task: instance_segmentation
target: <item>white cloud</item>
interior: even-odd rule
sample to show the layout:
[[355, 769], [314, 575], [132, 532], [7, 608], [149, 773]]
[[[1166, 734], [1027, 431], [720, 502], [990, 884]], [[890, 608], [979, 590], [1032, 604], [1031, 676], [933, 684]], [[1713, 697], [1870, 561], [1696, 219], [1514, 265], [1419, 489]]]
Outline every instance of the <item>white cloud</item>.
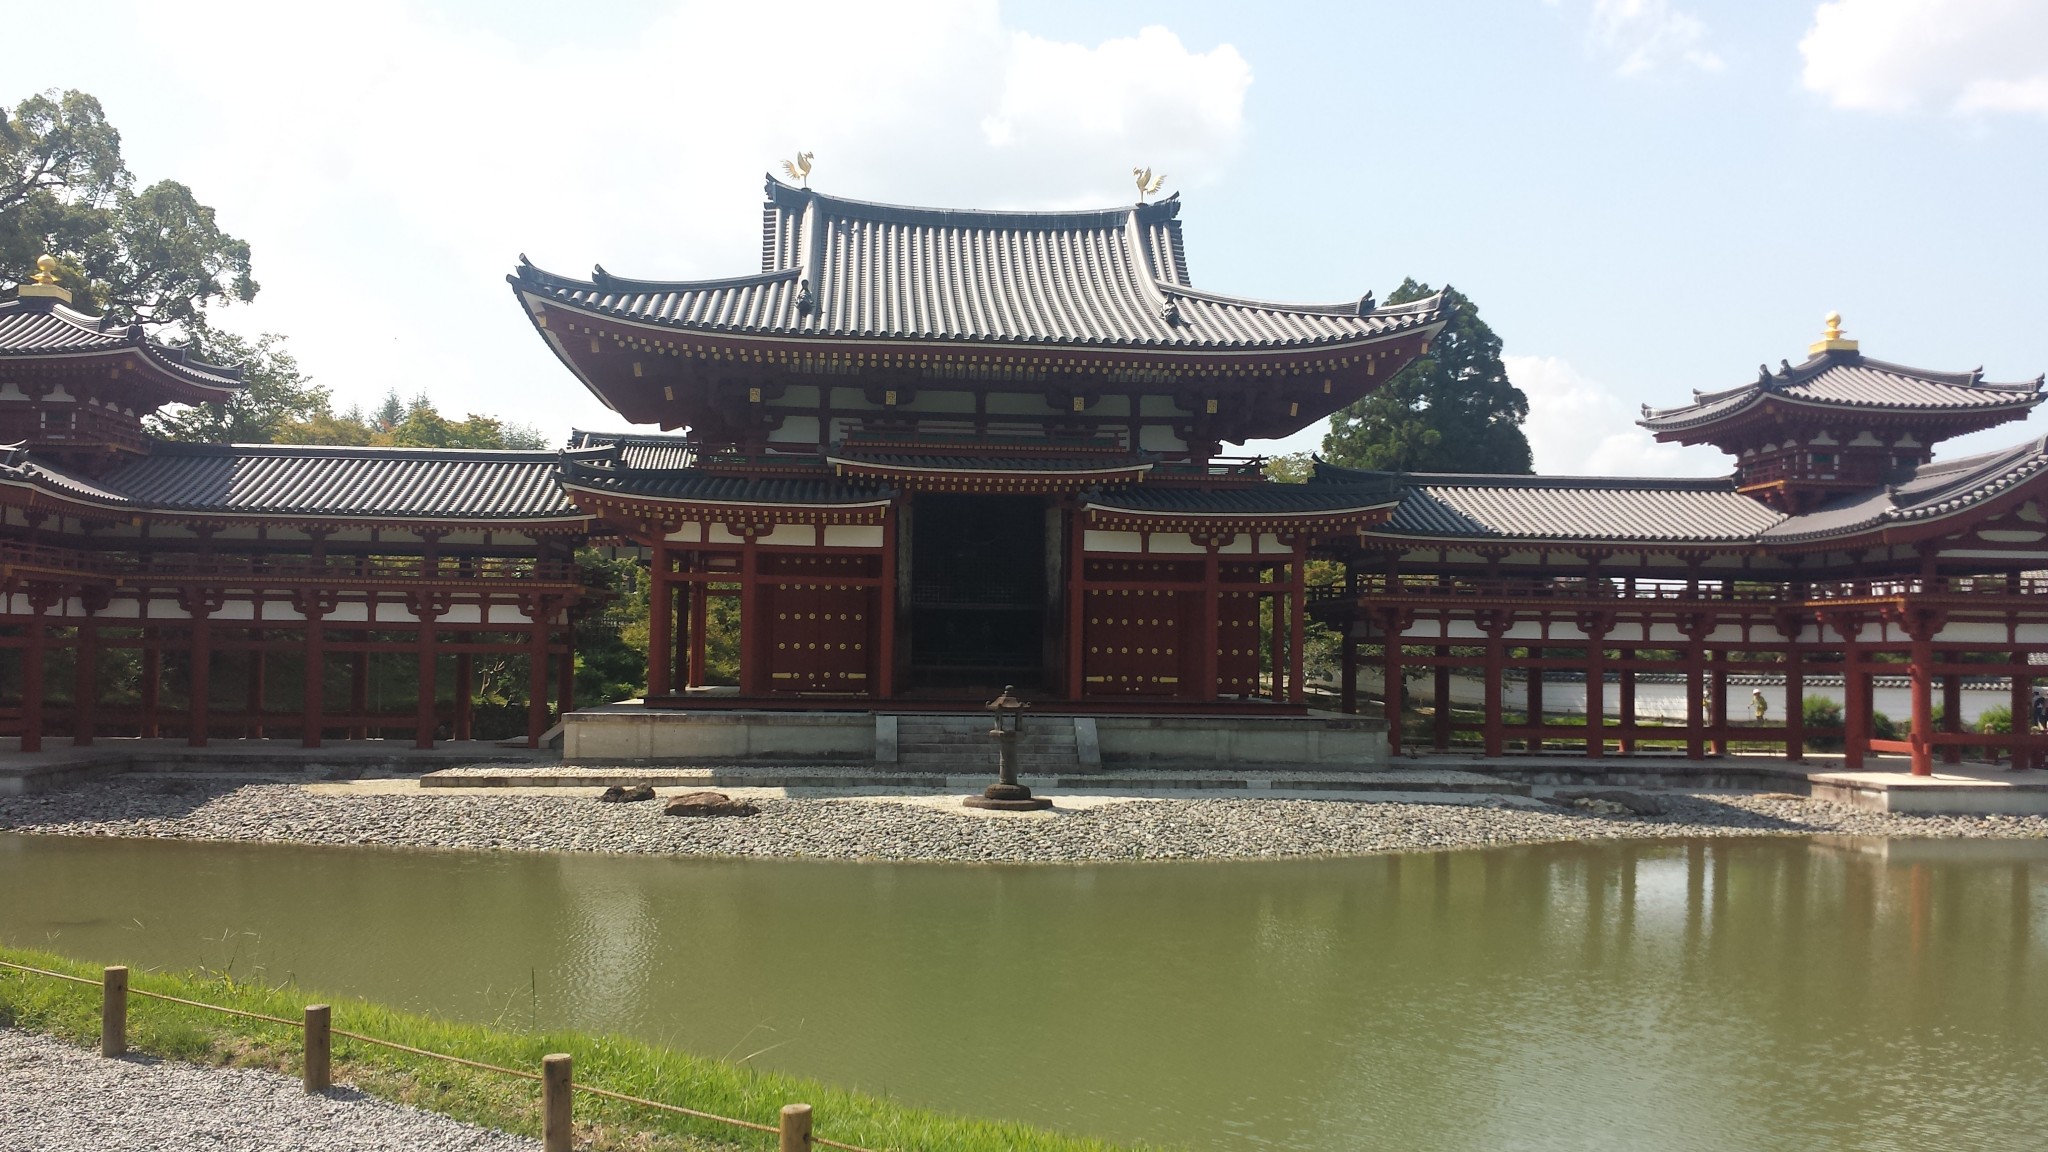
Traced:
[[1598, 55], [1613, 60], [1619, 76], [1640, 76], [1682, 65], [1704, 71], [1719, 71], [1725, 62], [1707, 47], [1707, 28], [1700, 19], [1664, 0], [1593, 0], [1588, 32], [1589, 42]]
[[1726, 475], [1732, 469], [1729, 457], [1711, 448], [1658, 443], [1634, 422], [1640, 415], [1639, 405], [1626, 400], [1604, 384], [1587, 378], [1564, 359], [1552, 356], [1503, 355], [1510, 380], [1530, 398], [1530, 416], [1523, 427], [1531, 445], [1536, 472], [1549, 475], [1692, 476]]
[[2029, 113], [2048, 116], [2048, 5], [2038, 0], [1835, 0], [1819, 5], [1799, 48], [1805, 60], [1803, 83], [1838, 108], [1890, 112], [1930, 109], [1961, 113]]
[[445, 16], [414, 0], [365, 0], [347, 5], [243, 3], [143, 8], [134, 31], [150, 62], [155, 98], [193, 104], [183, 173], [234, 232], [252, 241], [265, 294], [236, 327], [280, 327], [317, 377], [348, 401], [424, 389], [450, 409], [503, 413], [553, 430], [604, 417], [526, 330], [502, 279], [522, 250], [543, 266], [574, 273], [597, 261], [621, 275], [676, 278], [741, 274], [757, 268], [760, 174], [798, 149], [816, 152], [815, 187], [855, 197], [966, 207], [1027, 207], [1130, 202], [1130, 168], [1149, 164], [1186, 188], [1218, 177], [1240, 144], [1250, 67], [1229, 44], [1195, 52], [1161, 26], [1093, 45], [1050, 41], [1006, 26], [995, 0], [900, 0], [868, 4], [795, 0], [769, 5], [680, 0], [630, 33], [596, 43], [530, 43]]

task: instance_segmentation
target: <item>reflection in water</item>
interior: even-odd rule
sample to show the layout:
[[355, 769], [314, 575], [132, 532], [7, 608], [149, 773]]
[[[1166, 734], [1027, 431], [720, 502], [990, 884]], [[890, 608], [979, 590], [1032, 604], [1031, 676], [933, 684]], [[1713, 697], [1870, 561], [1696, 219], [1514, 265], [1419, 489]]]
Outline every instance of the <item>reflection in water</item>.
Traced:
[[2031, 1147], [2047, 1141], [2048, 846], [2038, 842], [1886, 842], [1823, 838], [1563, 845], [1332, 861], [1023, 868], [457, 854], [0, 836], [0, 940], [134, 965], [211, 966], [472, 1020], [626, 1033], [971, 1113], [1001, 1115], [1098, 1135], [1229, 1149], [1764, 1148]]

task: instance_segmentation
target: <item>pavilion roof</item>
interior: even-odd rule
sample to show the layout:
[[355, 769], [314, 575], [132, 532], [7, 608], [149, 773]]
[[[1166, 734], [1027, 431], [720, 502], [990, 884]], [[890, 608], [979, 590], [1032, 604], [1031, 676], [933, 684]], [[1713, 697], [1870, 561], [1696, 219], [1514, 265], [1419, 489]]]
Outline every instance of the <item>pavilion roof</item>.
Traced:
[[572, 430], [567, 447], [572, 452], [588, 449], [617, 449], [618, 458], [625, 467], [636, 469], [664, 469], [690, 467], [696, 463], [695, 447], [687, 436], [674, 435], [611, 433]]
[[159, 442], [145, 455], [89, 480], [17, 449], [0, 449], [0, 482], [25, 483], [69, 498], [125, 511], [250, 517], [331, 516], [370, 520], [489, 522], [581, 519], [559, 487], [560, 455], [552, 452], [264, 445], [206, 445]]
[[1980, 369], [1968, 372], [1931, 372], [1867, 358], [1854, 350], [1829, 349], [1816, 354], [1797, 367], [1784, 362], [1777, 372], [1761, 366], [1757, 380], [1736, 388], [1710, 393], [1696, 392], [1693, 404], [1661, 409], [1645, 406], [1640, 424], [1663, 437], [1703, 430], [1730, 421], [1772, 401], [1820, 409], [1977, 417], [2024, 410], [2042, 401], [2044, 378], [2016, 383], [1984, 382]]
[[82, 357], [104, 357], [131, 351], [142, 356], [172, 384], [196, 391], [196, 399], [224, 399], [243, 387], [242, 368], [212, 365], [189, 355], [185, 350], [152, 340], [140, 325], [116, 326], [109, 317], [89, 315], [50, 297], [0, 297], [0, 363]]
[[1334, 304], [1281, 304], [1199, 291], [1189, 284], [1176, 198], [1119, 208], [1074, 212], [951, 211], [869, 203], [792, 187], [769, 178], [764, 212], [763, 267], [758, 274], [716, 280], [662, 281], [624, 279], [597, 267], [588, 281], [559, 276], [523, 263], [511, 280], [517, 291], [580, 311], [681, 330], [785, 337], [1197, 351], [1291, 349], [1341, 345], [1430, 328], [1446, 319], [1440, 296], [1398, 306], [1374, 308], [1370, 295]]
[[1806, 514], [1785, 520], [1763, 535], [1766, 541], [1795, 542], [1863, 532], [1887, 526], [1937, 518], [1968, 509], [2048, 470], [2048, 438], [2026, 441], [2001, 450], [1921, 465], [1900, 481], [1858, 493], [1844, 494]]

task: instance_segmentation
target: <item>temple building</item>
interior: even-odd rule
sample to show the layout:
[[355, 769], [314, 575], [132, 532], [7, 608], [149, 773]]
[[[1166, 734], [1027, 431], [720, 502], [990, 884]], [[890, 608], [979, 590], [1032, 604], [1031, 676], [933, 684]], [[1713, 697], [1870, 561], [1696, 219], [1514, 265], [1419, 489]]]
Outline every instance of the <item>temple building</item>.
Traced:
[[[569, 555], [593, 523], [562, 494], [558, 453], [174, 444], [148, 439], [140, 421], [166, 403], [220, 402], [242, 387], [239, 372], [200, 362], [143, 334], [75, 310], [45, 270], [0, 300], [0, 439], [0, 536], [0, 655], [0, 729], [34, 752], [53, 731], [86, 745], [99, 735], [174, 737], [201, 746], [214, 736], [293, 737], [310, 747], [335, 737], [471, 738], [477, 662], [516, 658], [528, 683], [527, 740], [536, 744], [553, 716], [570, 709], [570, 612], [589, 597]], [[404, 683], [412, 698], [391, 702], [388, 681]]]
[[[704, 707], [870, 707], [905, 701], [982, 701], [1011, 684], [1043, 705], [1223, 708], [1252, 701], [1304, 705], [1305, 561], [1387, 516], [1396, 497], [1385, 483], [1281, 485], [1266, 480], [1259, 460], [1221, 456], [1224, 445], [1290, 433], [1357, 400], [1423, 352], [1448, 318], [1438, 298], [1380, 308], [1370, 295], [1328, 305], [1275, 305], [1193, 287], [1175, 199], [1088, 212], [977, 212], [898, 207], [833, 197], [768, 180], [759, 272], [710, 282], [558, 277], [523, 263], [511, 283], [540, 336], [582, 383], [628, 422], [687, 430], [675, 438], [579, 434], [565, 460], [562, 484], [575, 504], [652, 555], [653, 645], [647, 703]], [[742, 647], [737, 695], [702, 695], [707, 597], [738, 596]]]

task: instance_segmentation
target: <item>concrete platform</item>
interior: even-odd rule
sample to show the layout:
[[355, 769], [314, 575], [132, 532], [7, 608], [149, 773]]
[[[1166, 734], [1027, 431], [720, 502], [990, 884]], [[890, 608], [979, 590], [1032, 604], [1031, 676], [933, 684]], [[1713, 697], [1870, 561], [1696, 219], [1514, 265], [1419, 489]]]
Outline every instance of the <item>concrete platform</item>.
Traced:
[[[770, 759], [847, 764], [894, 761], [896, 721], [919, 714], [914, 709], [817, 712], [653, 708], [627, 703], [580, 710], [563, 719], [565, 761], [634, 760], [721, 762]], [[1273, 716], [1116, 713], [1065, 714], [1049, 708], [1031, 712], [1032, 721], [1077, 722], [1091, 730], [1094, 738], [1080, 740], [1077, 766], [1201, 765], [1208, 766], [1262, 765], [1375, 770], [1386, 766], [1385, 728], [1382, 720], [1329, 712]]]
[[[849, 766], [838, 770], [813, 766], [711, 767], [617, 764], [569, 764], [528, 767], [477, 765], [450, 768], [427, 773], [418, 782], [423, 789], [586, 788], [646, 784], [658, 788], [769, 788], [826, 790], [897, 789], [978, 792], [995, 778], [992, 766], [976, 772], [918, 773]], [[1376, 772], [1242, 772], [1184, 770], [1065, 773], [1020, 773], [1020, 779], [1032, 788], [1078, 790], [1109, 795], [1233, 791], [1252, 793], [1345, 794], [1475, 794], [1530, 796], [1531, 786], [1464, 770], [1405, 769]]]
[[367, 771], [422, 772], [453, 765], [486, 762], [533, 765], [558, 761], [557, 752], [504, 747], [493, 742], [445, 742], [432, 749], [416, 749], [409, 742], [376, 740], [333, 742], [314, 750], [286, 740], [221, 740], [196, 749], [179, 740], [148, 740], [129, 738], [100, 738], [87, 747], [58, 746], [35, 753], [20, 753], [18, 739], [0, 740], [0, 796], [36, 793], [69, 787], [81, 782], [127, 772], [331, 772], [349, 774]]

